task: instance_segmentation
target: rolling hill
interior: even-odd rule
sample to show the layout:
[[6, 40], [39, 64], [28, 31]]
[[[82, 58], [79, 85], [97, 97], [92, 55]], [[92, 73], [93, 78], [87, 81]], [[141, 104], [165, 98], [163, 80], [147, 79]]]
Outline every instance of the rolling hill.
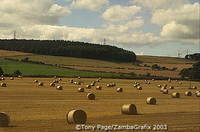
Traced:
[[[184, 68], [192, 67], [191, 66], [195, 61], [179, 58], [169, 57], [143, 56], [138, 56], [137, 58], [140, 63], [141, 61], [141, 64], [137, 65], [133, 65], [132, 63], [122, 62], [124, 63], [106, 61], [100, 60], [90, 59], [80, 58], [70, 57], [54, 56], [42, 55], [32, 54], [20, 52], [1, 50], [0, 49], [1, 58], [8, 58], [22, 60], [20, 59], [28, 58], [32, 61], [38, 61], [43, 62], [46, 64], [52, 65], [57, 67], [61, 67], [69, 69], [69, 68], [74, 70], [83, 71], [103, 72], [118, 73], [128, 73], [128, 74], [132, 73], [136, 73], [138, 75], [145, 75], [149, 74], [155, 76], [179, 78], [179, 72]], [[170, 68], [177, 67], [177, 70], [173, 71], [166, 70], [162, 71], [157, 70], [153, 70], [149, 67], [144, 66], [145, 64], [150, 66], [154, 64], [156, 64]]]

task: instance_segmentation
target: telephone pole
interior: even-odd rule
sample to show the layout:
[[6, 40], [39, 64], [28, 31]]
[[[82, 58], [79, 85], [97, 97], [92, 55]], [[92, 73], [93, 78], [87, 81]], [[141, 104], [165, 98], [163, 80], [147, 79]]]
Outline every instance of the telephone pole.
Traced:
[[15, 41], [16, 39], [16, 31], [14, 31], [13, 38]]
[[104, 38], [103, 44], [106, 45], [106, 39]]

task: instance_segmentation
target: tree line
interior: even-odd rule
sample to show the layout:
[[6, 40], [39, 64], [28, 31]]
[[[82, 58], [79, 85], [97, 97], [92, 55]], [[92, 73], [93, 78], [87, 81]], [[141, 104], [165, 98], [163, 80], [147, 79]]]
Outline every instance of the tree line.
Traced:
[[188, 59], [200, 61], [200, 53], [193, 53], [195, 54], [190, 54], [185, 56], [185, 59]]
[[110, 61], [121, 62], [135, 62], [136, 60], [136, 56], [134, 52], [122, 49], [114, 46], [106, 45], [95, 44], [80, 42], [73, 41], [55, 40], [7, 40], [3, 39], [5, 40], [0, 40], [0, 49], [6, 50], [17, 51], [46, 55], [59, 56], [73, 57], [84, 58], [94, 59]]

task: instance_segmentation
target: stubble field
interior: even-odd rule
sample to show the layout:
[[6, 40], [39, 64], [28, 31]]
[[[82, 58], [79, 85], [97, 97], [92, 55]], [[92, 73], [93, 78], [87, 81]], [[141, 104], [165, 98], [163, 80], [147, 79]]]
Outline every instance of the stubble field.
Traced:
[[[173, 132], [198, 132], [200, 129], [200, 99], [194, 95], [195, 91], [199, 90], [200, 84], [199, 82], [192, 82], [192, 86], [197, 86], [197, 90], [189, 89], [190, 83], [187, 81], [182, 81], [182, 85], [175, 81], [170, 82], [157, 80], [153, 81], [151, 79], [151, 84], [145, 84], [144, 80], [106, 79], [102, 79], [102, 81], [97, 83], [96, 85], [102, 86], [102, 90], [98, 90], [94, 87], [91, 89], [85, 89], [84, 93], [77, 92], [77, 88], [84, 87], [97, 79], [93, 78], [87, 79], [89, 78], [74, 79], [74, 80], [83, 82], [82, 85], [74, 85], [69, 82], [70, 78], [63, 78], [62, 81], [57, 84], [63, 86], [64, 90], [56, 90], [55, 87], [50, 87], [49, 83], [53, 81], [53, 78], [17, 78], [14, 80], [10, 80], [8, 78], [4, 81], [8, 85], [6, 88], [0, 87], [0, 112], [6, 112], [11, 118], [10, 127], [0, 128], [0, 132], [66, 132], [75, 131], [75, 125], [67, 124], [65, 116], [67, 112], [73, 109], [82, 109], [87, 113], [88, 119], [86, 125], [95, 125], [99, 124], [106, 125], [110, 125], [114, 124], [121, 125], [142, 125], [146, 124], [151, 125], [164, 124], [168, 125], [168, 131]], [[135, 104], [139, 115], [121, 115], [121, 106], [124, 104]], [[169, 94], [160, 94], [160, 88], [156, 88], [158, 84], [172, 86], [176, 87], [173, 90], [169, 89]], [[151, 96], [157, 99], [157, 105], [146, 105], [146, 98]], [[88, 100], [86, 94], [90, 92], [95, 93], [96, 96], [96, 100]], [[138, 90], [133, 87], [133, 82], [138, 81], [144, 89]], [[39, 87], [32, 81], [36, 79], [45, 83], [43, 87]], [[180, 92], [181, 96], [180, 98], [171, 98], [171, 92]], [[105, 85], [112, 82], [116, 83], [116, 87], [108, 88]], [[184, 95], [185, 91], [190, 91], [194, 93], [191, 97]], [[116, 90], [119, 86], [125, 90], [121, 93], [117, 93]]]

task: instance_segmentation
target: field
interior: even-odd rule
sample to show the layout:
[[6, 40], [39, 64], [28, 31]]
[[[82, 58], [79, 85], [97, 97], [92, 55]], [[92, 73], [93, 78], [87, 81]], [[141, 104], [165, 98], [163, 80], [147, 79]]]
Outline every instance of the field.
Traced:
[[18, 62], [14, 61], [6, 60], [0, 58], [0, 66], [3, 70], [4, 72], [8, 74], [12, 74], [14, 71], [19, 70], [22, 72], [23, 76], [57, 76], [74, 77], [80, 76], [83, 77], [109, 77], [115, 78], [126, 77], [128, 78], [132, 75], [120, 73], [109, 73], [103, 72], [85, 71], [80, 71], [71, 69], [55, 67], [56, 66], [51, 66], [38, 64], [34, 64], [28, 63]]
[[[70, 78], [65, 78], [58, 84], [64, 86], [64, 91], [55, 90], [55, 88], [49, 87], [49, 83], [52, 82], [53, 78], [17, 78], [14, 80], [9, 80], [7, 77], [5, 81], [8, 85], [7, 89], [0, 87], [0, 111], [5, 112], [10, 115], [11, 121], [10, 127], [0, 128], [0, 132], [66, 132], [75, 131], [75, 125], [66, 124], [65, 113], [73, 109], [81, 109], [87, 112], [88, 118], [86, 125], [95, 125], [99, 124], [106, 125], [110, 125], [114, 124], [121, 125], [136, 125], [134, 124], [142, 125], [146, 124], [150, 125], [157, 124], [168, 124], [168, 131], [173, 132], [200, 132], [200, 99], [194, 95], [195, 90], [190, 90], [193, 92], [193, 96], [184, 96], [184, 92], [189, 90], [188, 87], [190, 86], [188, 81], [182, 81], [182, 85], [175, 81], [170, 82], [157, 80], [153, 81], [149, 85], [144, 83], [144, 80], [106, 79], [102, 79], [102, 81], [96, 84], [103, 87], [102, 91], [94, 89], [96, 88], [88, 89], [83, 93], [78, 93], [76, 88], [83, 87], [88, 84], [97, 79], [93, 78], [81, 78], [82, 85], [79, 86], [69, 83]], [[131, 103], [137, 105], [138, 115], [122, 115], [120, 111], [123, 104], [128, 104]], [[160, 89], [156, 87], [159, 84], [168, 84], [168, 86], [174, 86], [175, 90], [169, 90], [169, 94], [161, 94]], [[157, 105], [146, 105], [146, 98], [150, 96], [157, 98]], [[92, 92], [96, 94], [96, 100], [87, 100], [86, 96], [88, 92]], [[133, 86], [133, 82], [138, 81], [144, 89], [142, 90], [136, 90]], [[44, 82], [44, 87], [39, 87], [32, 81], [35, 79]], [[181, 96], [180, 98], [171, 98], [170, 94], [173, 92], [180, 92]], [[107, 83], [111, 83], [114, 82], [117, 86], [113, 88], [109, 88], [105, 87]], [[123, 93], [116, 93], [116, 87], [120, 87], [124, 89]], [[197, 86], [199, 91], [200, 86], [200, 82], [192, 82], [192, 85]], [[77, 81], [79, 79], [73, 79]]]
[[[154, 76], [158, 76], [176, 78], [180, 78], [179, 72], [184, 68], [188, 68], [192, 66], [192, 64], [196, 62], [194, 61], [188, 60], [180, 58], [166, 57], [145, 56], [138, 56], [138, 61], [142, 62], [142, 64], [138, 65], [134, 65], [131, 63], [121, 63], [104, 61], [98, 60], [88, 59], [78, 58], [68, 57], [52, 56], [40, 55], [36, 55], [30, 54], [32, 55], [13, 56], [8, 58], [20, 59], [18, 60], [23, 59], [27, 57], [31, 60], [34, 61], [39, 61], [43, 62], [47, 64], [51, 64], [58, 65], [62, 67], [71, 68], [79, 70], [100, 71], [100, 72], [105, 71], [109, 72], [126, 73], [131, 73], [133, 72], [139, 75], [145, 75], [149, 73]], [[178, 69], [174, 71], [165, 70], [163, 71], [156, 70], [152, 70], [151, 67], [146, 67], [144, 66], [145, 64], [151, 66], [154, 64], [158, 64], [160, 66], [164, 66], [171, 69], [175, 67]]]
[[30, 53], [26, 53], [14, 51], [0, 50], [0, 57], [2, 56], [6, 57], [9, 56], [15, 56], [28, 55], [32, 55]]

